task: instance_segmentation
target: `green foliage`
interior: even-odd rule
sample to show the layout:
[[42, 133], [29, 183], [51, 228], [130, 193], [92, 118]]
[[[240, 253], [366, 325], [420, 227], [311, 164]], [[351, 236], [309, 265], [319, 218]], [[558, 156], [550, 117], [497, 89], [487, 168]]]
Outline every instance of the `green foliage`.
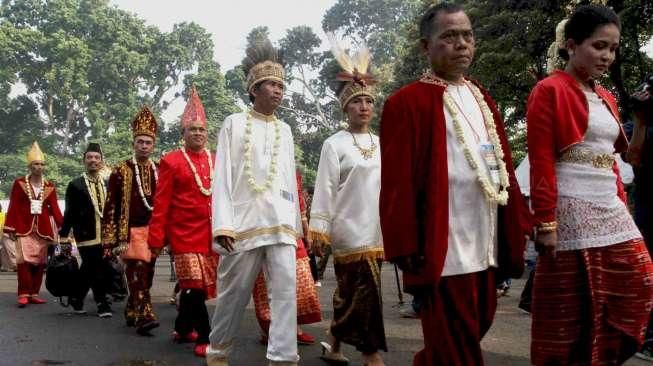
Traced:
[[[163, 112], [180, 94], [171, 97], [169, 91], [180, 86], [195, 83], [201, 93], [214, 131], [225, 115], [236, 110], [232, 96], [227, 90], [219, 66], [213, 59], [213, 45], [210, 34], [198, 24], [185, 22], [174, 25], [172, 31], [167, 33], [147, 24], [137, 16], [109, 4], [109, 0], [4, 0], [0, 9], [0, 84], [0, 154], [14, 154], [23, 150], [36, 139], [61, 162], [70, 157], [78, 165], [77, 155], [90, 139], [102, 143], [107, 161], [114, 163], [131, 156], [131, 121], [142, 105], [149, 105], [157, 115]], [[175, 125], [166, 130], [160, 120], [159, 152], [174, 147], [180, 138]], [[26, 94], [9, 99], [10, 86], [19, 82], [27, 86]], [[52, 161], [52, 173], [64, 179], [69, 169], [60, 168]], [[22, 167], [13, 166], [12, 175], [22, 174]]]
[[199, 63], [197, 74], [188, 74], [184, 81], [187, 96], [191, 86], [195, 85], [202, 100], [205, 110], [209, 127], [209, 142], [214, 143], [217, 139], [217, 134], [222, 123], [227, 116], [240, 110], [234, 103], [233, 95], [226, 90], [226, 78], [221, 74], [219, 64], [212, 60]]
[[[57, 194], [60, 199], [63, 199], [66, 187], [70, 180], [82, 173], [83, 169], [82, 161], [81, 157], [77, 159], [69, 157], [56, 157], [56, 155], [48, 154], [49, 150], [43, 149], [46, 156], [46, 164], [45, 177], [55, 183], [57, 188]], [[8, 198], [12, 186], [15, 179], [21, 176], [27, 175], [29, 171], [27, 167], [26, 158], [24, 153], [16, 153], [12, 154], [0, 154], [0, 198]]]
[[[276, 114], [279, 118], [290, 125], [295, 139], [297, 164], [303, 175], [304, 181], [307, 186], [313, 185], [316, 173], [322, 141], [331, 134], [341, 118], [334, 95], [327, 86], [326, 82], [334, 77], [324, 78], [320, 77], [320, 70], [328, 60], [323, 52], [319, 51], [322, 41], [308, 26], [298, 26], [288, 30], [283, 38], [279, 42], [278, 48], [283, 57], [286, 68], [286, 87], [285, 97]], [[245, 88], [245, 76], [242, 66], [237, 66], [225, 74], [227, 88], [231, 91], [232, 95], [240, 99], [244, 105], [251, 105], [248, 94]], [[258, 27], [251, 30], [247, 37], [247, 47], [268, 39], [270, 33], [266, 27]]]

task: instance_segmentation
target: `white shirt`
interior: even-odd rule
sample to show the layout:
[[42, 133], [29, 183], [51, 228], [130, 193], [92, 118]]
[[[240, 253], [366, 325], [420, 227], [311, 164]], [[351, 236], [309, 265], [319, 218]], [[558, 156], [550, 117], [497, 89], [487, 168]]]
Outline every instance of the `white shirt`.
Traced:
[[[442, 277], [476, 272], [497, 266], [497, 205], [488, 201], [478, 181], [477, 175], [471, 168], [464, 155], [463, 147], [457, 139], [451, 115], [444, 105], [447, 140], [448, 187], [448, 209], [449, 213], [448, 236], [448, 249], [443, 270]], [[465, 140], [476, 160], [485, 168], [486, 174], [490, 174], [480, 154], [480, 143], [488, 144], [488, 136], [479, 105], [471, 91], [467, 85], [449, 85], [446, 90], [460, 108], [458, 112], [458, 119], [464, 133]]]
[[[296, 239], [302, 232], [297, 191], [293, 137], [289, 126], [280, 120], [280, 143], [278, 157], [273, 157], [275, 134], [275, 122], [267, 122], [252, 116], [251, 144], [252, 148], [251, 170], [257, 185], [264, 185], [267, 178], [270, 165], [274, 158], [277, 162], [277, 167], [272, 188], [262, 193], [255, 193], [249, 183], [245, 171], [246, 162], [244, 144], [248, 113], [236, 113], [227, 117], [219, 133], [214, 176], [212, 204], [213, 209], [212, 220], [213, 236], [224, 235], [235, 237], [235, 246], [233, 254], [259, 247], [281, 243], [296, 245]], [[214, 249], [222, 255], [228, 254], [221, 246], [214, 244]]]
[[339, 131], [324, 141], [322, 148], [312, 203], [309, 228], [313, 232], [324, 234], [330, 238], [334, 257], [341, 257], [366, 251], [382, 251], [382, 243], [379, 211], [380, 171], [381, 167], [379, 141], [377, 136], [370, 134], [355, 134], [357, 143], [364, 149], [370, 148], [373, 142], [376, 147], [370, 159], [365, 159], [354, 143], [352, 133], [345, 131]]
[[[556, 166], [556, 173], [558, 196], [556, 211], [557, 222], [558, 250], [573, 250], [606, 246], [640, 238], [641, 235], [625, 204], [617, 195], [617, 177], [612, 168], [598, 168], [588, 163], [557, 161]], [[588, 125], [583, 141], [569, 148], [588, 151], [596, 155], [605, 154], [611, 156], [614, 152], [614, 144], [620, 133], [619, 123], [612, 114], [601, 98], [593, 92], [585, 92], [589, 107]]]

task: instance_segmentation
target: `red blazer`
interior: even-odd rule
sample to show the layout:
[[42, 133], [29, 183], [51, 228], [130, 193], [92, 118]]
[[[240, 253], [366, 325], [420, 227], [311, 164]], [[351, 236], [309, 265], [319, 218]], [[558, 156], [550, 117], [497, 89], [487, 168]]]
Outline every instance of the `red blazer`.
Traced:
[[[14, 233], [18, 236], [29, 236], [32, 232], [33, 228], [36, 228], [36, 234], [40, 237], [51, 241], [55, 240], [55, 233], [62, 224], [63, 220], [63, 216], [58, 205], [55, 184], [50, 181], [43, 179], [43, 207], [40, 215], [32, 215], [30, 208], [31, 205], [28, 194], [28, 188], [25, 177], [20, 177], [14, 181], [11, 192], [9, 205], [4, 228], [4, 232], [9, 233]], [[54, 221], [54, 228], [50, 216]], [[32, 197], [35, 197], [33, 190]]]
[[[392, 95], [385, 103], [381, 120], [380, 141], [382, 166], [381, 175], [380, 210], [382, 231], [386, 258], [391, 261], [401, 256], [424, 255], [425, 266], [420, 274], [403, 273], [404, 285], [408, 291], [414, 291], [421, 286], [435, 286], [441, 277], [448, 248], [448, 180], [446, 131], [443, 98], [446, 85], [424, 79], [422, 81], [411, 83]], [[502, 120], [494, 102], [485, 90], [481, 89], [485, 99], [492, 110], [503, 149], [510, 180], [508, 205], [499, 207], [499, 275], [518, 277], [523, 273], [525, 237], [531, 230], [529, 213], [516, 180], [510, 152]]]
[[[555, 71], [553, 74], [537, 83], [528, 98], [527, 111], [527, 134], [530, 168], [531, 192], [531, 204], [534, 211], [534, 223], [552, 222], [556, 220], [557, 184], [555, 173], [555, 164], [560, 154], [570, 147], [583, 141], [588, 125], [589, 111], [588, 102], [577, 81], [570, 75], [562, 71]], [[595, 85], [595, 91], [606, 104], [616, 119], [620, 121], [617, 103], [613, 95], [608, 91], [599, 85]], [[624, 152], [628, 146], [628, 141], [619, 122], [621, 132], [615, 143], [615, 152]], [[617, 176], [618, 194], [625, 202], [625, 196], [617, 166], [615, 161], [613, 168]]]
[[[156, 189], [153, 212], [149, 225], [149, 233], [148, 242], [150, 247], [159, 249], [169, 243], [173, 254], [193, 253], [212, 254], [211, 245], [212, 241], [211, 226], [211, 196], [206, 196], [201, 193], [190, 168], [181, 151], [177, 150], [167, 154], [161, 159], [159, 169], [159, 179]], [[210, 186], [208, 160], [203, 152], [199, 154], [186, 150], [189, 157], [193, 162], [205, 188]]]

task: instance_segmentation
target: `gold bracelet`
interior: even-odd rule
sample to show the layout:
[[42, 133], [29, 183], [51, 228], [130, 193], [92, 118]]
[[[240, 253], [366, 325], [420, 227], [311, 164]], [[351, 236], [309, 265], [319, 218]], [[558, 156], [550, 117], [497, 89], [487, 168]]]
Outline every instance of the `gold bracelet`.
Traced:
[[553, 232], [557, 230], [557, 223], [558, 222], [555, 221], [551, 222], [544, 222], [539, 224], [537, 228], [537, 232], [540, 233], [548, 233]]

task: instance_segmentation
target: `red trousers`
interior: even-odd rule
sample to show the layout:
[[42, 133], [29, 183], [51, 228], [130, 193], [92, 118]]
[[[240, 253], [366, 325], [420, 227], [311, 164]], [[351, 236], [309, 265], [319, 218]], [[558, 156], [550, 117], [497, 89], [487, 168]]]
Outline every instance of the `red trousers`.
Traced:
[[25, 262], [17, 264], [18, 292], [18, 296], [32, 295], [36, 295], [39, 293], [42, 283], [45, 265], [38, 265]]
[[461, 275], [442, 277], [435, 289], [425, 296], [420, 313], [424, 338], [425, 348], [416, 354], [412, 366], [483, 366], [483, 359], [480, 341], [489, 329], [493, 321], [497, 304], [495, 278], [493, 269], [479, 272]]

